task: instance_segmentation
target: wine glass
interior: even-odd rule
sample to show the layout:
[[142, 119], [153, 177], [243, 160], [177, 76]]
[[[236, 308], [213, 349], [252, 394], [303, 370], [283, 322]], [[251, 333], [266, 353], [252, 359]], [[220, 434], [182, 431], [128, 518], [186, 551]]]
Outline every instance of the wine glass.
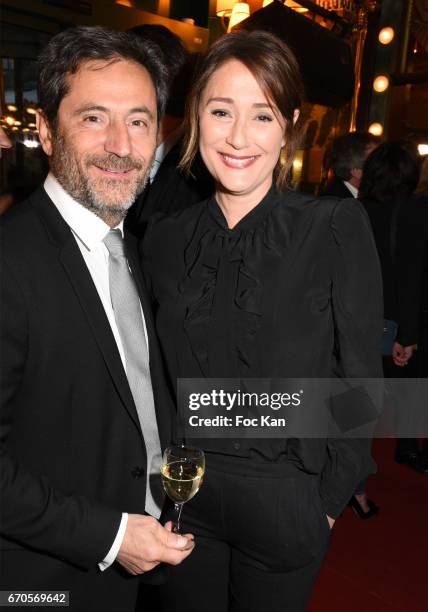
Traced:
[[173, 533], [180, 533], [180, 520], [183, 504], [191, 499], [198, 491], [202, 484], [205, 470], [205, 459], [204, 452], [200, 449], [188, 447], [184, 446], [171, 446], [164, 451], [161, 472], [162, 483], [165, 491], [168, 496], [174, 503], [174, 507], [176, 519], [173, 523]]

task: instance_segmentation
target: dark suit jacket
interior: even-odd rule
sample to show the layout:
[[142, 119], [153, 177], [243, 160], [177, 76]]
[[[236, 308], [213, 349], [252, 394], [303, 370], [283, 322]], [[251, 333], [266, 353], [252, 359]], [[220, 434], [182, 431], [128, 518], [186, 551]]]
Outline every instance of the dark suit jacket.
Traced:
[[151, 184], [147, 186], [143, 193], [130, 210], [126, 220], [126, 226], [140, 237], [144, 234], [148, 219], [155, 212], [171, 213], [184, 209], [209, 197], [214, 191], [214, 183], [199, 156], [195, 160], [189, 177], [177, 168], [180, 161], [182, 144], [180, 139], [170, 150], [161, 164]]
[[415, 197], [399, 197], [389, 202], [378, 202], [366, 199], [363, 202], [371, 222], [382, 269], [384, 301], [384, 318], [395, 320], [398, 324], [397, 340], [406, 347], [418, 343], [420, 339], [420, 321], [422, 306], [424, 255], [428, 239], [428, 220], [426, 203]]
[[343, 181], [335, 177], [331, 183], [330, 183], [322, 194], [324, 196], [333, 196], [341, 198], [348, 198], [353, 197], [351, 192], [346, 186]]
[[[119, 567], [109, 569], [103, 575], [96, 566], [108, 553], [118, 529], [122, 511], [144, 513], [146, 459], [144, 442], [133, 400], [117, 347], [102, 304], [72, 232], [44, 191], [40, 189], [25, 202], [2, 217], [1, 405], [0, 422], [1, 496], [0, 545], [2, 557], [2, 588], [72, 588], [75, 606], [78, 610], [133, 609], [125, 600], [136, 595], [137, 581], [123, 577]], [[149, 341], [150, 363], [161, 441], [169, 440], [169, 400], [163, 384], [161, 361], [145, 291], [135, 255], [135, 238], [127, 232], [126, 248], [145, 316]]]

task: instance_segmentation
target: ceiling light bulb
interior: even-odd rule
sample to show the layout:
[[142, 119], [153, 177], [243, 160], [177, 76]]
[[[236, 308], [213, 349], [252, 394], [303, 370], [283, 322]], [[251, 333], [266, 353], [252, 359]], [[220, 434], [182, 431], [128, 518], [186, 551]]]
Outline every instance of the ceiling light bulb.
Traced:
[[376, 92], [381, 93], [387, 90], [389, 85], [389, 80], [387, 76], [383, 75], [378, 75], [375, 79], [373, 83], [373, 88]]
[[393, 40], [395, 33], [392, 27], [385, 27], [381, 29], [379, 33], [378, 38], [381, 43], [382, 44], [387, 45]]
[[383, 127], [380, 123], [376, 122], [374, 122], [369, 126], [368, 131], [372, 134], [376, 136], [381, 136], [383, 132]]

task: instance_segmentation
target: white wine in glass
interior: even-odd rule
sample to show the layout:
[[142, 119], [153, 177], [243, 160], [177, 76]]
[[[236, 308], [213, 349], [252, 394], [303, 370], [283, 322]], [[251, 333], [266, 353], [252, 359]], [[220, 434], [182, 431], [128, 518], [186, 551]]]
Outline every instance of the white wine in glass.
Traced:
[[163, 455], [163, 463], [161, 469], [161, 476], [164, 489], [169, 498], [173, 501], [176, 515], [176, 519], [173, 524], [173, 532], [180, 533], [180, 519], [183, 504], [191, 499], [198, 491], [202, 484], [205, 471], [205, 457], [203, 451], [199, 449], [182, 446], [174, 446], [166, 449]]

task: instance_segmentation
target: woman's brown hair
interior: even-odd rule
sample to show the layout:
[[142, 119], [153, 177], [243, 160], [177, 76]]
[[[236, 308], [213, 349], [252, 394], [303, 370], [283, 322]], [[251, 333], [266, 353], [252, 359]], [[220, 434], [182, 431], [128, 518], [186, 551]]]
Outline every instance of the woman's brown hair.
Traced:
[[291, 166], [300, 141], [301, 129], [301, 117], [294, 123], [294, 112], [301, 109], [304, 89], [297, 60], [287, 45], [270, 33], [261, 31], [250, 32], [241, 30], [224, 36], [213, 44], [201, 65], [197, 76], [193, 84], [187, 103], [185, 122], [186, 132], [183, 152], [180, 167], [188, 173], [198, 150], [199, 136], [199, 105], [204, 90], [209, 80], [217, 69], [229, 60], [238, 60], [248, 68], [266, 96], [278, 110], [285, 121], [285, 141], [284, 154], [277, 164], [274, 175], [277, 189], [281, 190], [285, 187]]

